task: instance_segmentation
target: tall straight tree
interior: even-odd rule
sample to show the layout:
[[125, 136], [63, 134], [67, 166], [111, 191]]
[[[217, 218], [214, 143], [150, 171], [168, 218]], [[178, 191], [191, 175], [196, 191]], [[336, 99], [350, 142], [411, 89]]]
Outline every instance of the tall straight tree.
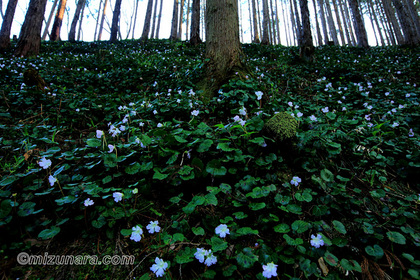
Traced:
[[330, 34], [333, 39], [334, 43], [334, 45], [339, 45], [338, 36], [337, 38], [337, 33], [334, 21], [332, 14], [331, 7], [329, 1], [330, 0], [326, 0], [325, 3], [325, 5], [327, 13], [327, 18]]
[[45, 40], [48, 34], [48, 32], [52, 19], [54, 15], [54, 11], [56, 10], [56, 7], [58, 3], [58, 0], [54, 0], [53, 5], [46, 24], [44, 28], [44, 31], [42, 36], [42, 40]]
[[398, 0], [392, 0], [392, 2], [397, 12], [398, 17], [403, 31], [404, 37], [404, 45], [410, 45], [412, 46], [420, 44], [420, 40], [419, 35], [416, 31], [416, 28], [413, 21], [411, 19], [411, 15], [408, 14], [402, 3], [402, 1]]
[[182, 39], [182, 30], [184, 10], [184, 5], [185, 1], [184, 0], [180, 0], [180, 8], [179, 19], [178, 28], [177, 39], [180, 40]]
[[357, 45], [360, 47], [367, 48], [368, 46], [367, 34], [359, 8], [359, 4], [358, 4], [357, 0], [349, 0], [349, 5], [353, 16], [353, 20], [356, 34], [357, 41]]
[[[96, 40], [100, 41], [102, 36], [104, 22], [105, 20], [106, 10], [108, 2], [108, 0], [105, 0], [105, 1], [104, 5], [101, 19], [100, 24], [98, 35], [98, 39]], [[99, 14], [99, 11], [98, 12]]]
[[116, 0], [114, 8], [112, 21], [110, 38], [110, 42], [114, 42], [117, 41], [118, 34], [119, 28], [119, 21], [121, 9], [121, 6], [122, 0]]
[[311, 31], [310, 21], [310, 17], [308, 5], [308, 0], [300, 0], [300, 7], [302, 22], [302, 29], [300, 33], [301, 37], [299, 41], [300, 43], [300, 57], [304, 60], [308, 62], [312, 62], [313, 60], [314, 47], [313, 42]]
[[244, 66], [241, 60], [242, 52], [239, 36], [238, 0], [207, 0], [206, 15], [206, 53], [205, 55], [208, 60], [206, 64], [206, 78], [207, 84], [205, 85], [204, 98], [205, 101], [210, 100], [220, 87], [224, 83], [238, 71], [243, 72]]
[[55, 41], [60, 40], [60, 33], [63, 19], [66, 6], [67, 0], [60, 0], [59, 8], [58, 8], [53, 25], [50, 36], [50, 40]]
[[193, 0], [192, 7], [191, 23], [190, 42], [191, 44], [196, 45], [202, 42], [201, 38], [200, 37], [200, 0]]
[[86, 0], [79, 0], [77, 4], [75, 13], [72, 22], [69, 34], [69, 41], [75, 41], [76, 35], [76, 29], [77, 25], [80, 15], [80, 13], [84, 5]]
[[174, 0], [173, 14], [171, 27], [170, 40], [177, 40], [178, 26], [178, 19], [179, 19], [178, 15], [179, 11], [178, 13], [179, 0]]
[[338, 9], [336, 0], [332, 0], [334, 9], [335, 17], [336, 15], [336, 20], [339, 31], [340, 36], [342, 45], [345, 45], [346, 41], [345, 42], [344, 34], [340, 17], [340, 14]]
[[145, 19], [144, 23], [143, 30], [140, 40], [142, 41], [146, 41], [148, 38], [150, 30], [151, 19], [153, 7], [153, 0], [148, 0], [148, 2]]
[[318, 14], [316, 10], [316, 0], [313, 0], [313, 4], [315, 16], [316, 29], [318, 42], [318, 45], [322, 45], [322, 37], [319, 24], [318, 18]]
[[23, 56], [25, 57], [39, 54], [40, 47], [41, 43], [41, 33], [42, 23], [44, 16], [47, 0], [31, 0], [28, 7], [24, 22], [21, 28], [19, 39], [14, 53], [17, 57]]
[[258, 25], [257, 14], [256, 4], [256, 0], [252, 0], [252, 12], [253, 24], [254, 32], [253, 43], [258, 43], [260, 42], [259, 33]]
[[321, 25], [323, 30], [324, 38], [324, 44], [328, 44], [329, 40], [329, 37], [326, 23], [324, 7], [324, 0], [318, 0], [319, 7], [320, 11]]
[[153, 10], [152, 24], [152, 28], [150, 37], [153, 39], [155, 35], [156, 26], [157, 16], [158, 0], [155, 0]]
[[265, 45], [269, 45], [270, 44], [269, 33], [269, 22], [270, 20], [269, 15], [269, 11], [268, 0], [262, 0], [263, 4], [263, 34], [261, 42], [261, 44]]
[[3, 21], [0, 32], [0, 50], [4, 50], [10, 47], [10, 36], [12, 24], [18, 0], [9, 0], [4, 17], [3, 16]]
[[158, 39], [159, 37], [160, 26], [162, 13], [163, 0], [161, 0], [160, 5], [160, 7], [159, 12], [157, 25], [155, 37], [156, 38]]

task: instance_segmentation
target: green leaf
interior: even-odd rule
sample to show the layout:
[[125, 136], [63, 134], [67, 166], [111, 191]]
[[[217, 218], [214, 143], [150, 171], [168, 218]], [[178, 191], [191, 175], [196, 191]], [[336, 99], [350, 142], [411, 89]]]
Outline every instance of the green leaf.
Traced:
[[345, 270], [352, 271], [362, 272], [361, 266], [356, 262], [358, 261], [352, 260], [348, 260], [344, 258], [340, 261], [340, 264]]
[[100, 228], [106, 224], [106, 221], [104, 217], [102, 216], [100, 216], [97, 220], [93, 220], [92, 222], [92, 226], [96, 228]]
[[109, 153], [104, 155], [103, 154], [103, 158], [105, 166], [112, 168], [117, 166], [117, 158], [115, 154], [116, 153]]
[[193, 227], [192, 230], [195, 235], [204, 235], [205, 233], [204, 229], [201, 227]]
[[208, 163], [206, 167], [206, 171], [214, 176], [222, 176], [226, 174], [227, 170], [224, 166], [222, 166], [219, 160], [215, 159], [213, 159]]
[[190, 247], [186, 247], [185, 249], [179, 251], [177, 254], [175, 258], [175, 262], [179, 264], [183, 264], [188, 263], [193, 261], [194, 254], [194, 250], [190, 250], [192, 249]]
[[217, 149], [221, 149], [222, 151], [229, 152], [235, 150], [234, 148], [230, 148], [229, 145], [231, 143], [220, 143], [217, 145]]
[[280, 233], [286, 233], [290, 231], [290, 226], [287, 224], [282, 223], [282, 224], [277, 225], [274, 227], [274, 231]]
[[365, 249], [366, 253], [370, 255], [375, 257], [380, 258], [384, 255], [384, 251], [383, 250], [379, 245], [375, 244], [372, 248], [372, 246], [367, 246]]
[[209, 139], [205, 139], [199, 146], [197, 150], [197, 152], [201, 153], [206, 152], [208, 151], [210, 147], [213, 143], [213, 141]]
[[137, 162], [134, 163], [126, 167], [125, 170], [126, 173], [132, 175], [138, 173], [140, 171], [141, 165]]
[[95, 148], [100, 146], [102, 145], [102, 141], [100, 139], [92, 138], [90, 140], [89, 138], [86, 142], [89, 147], [95, 147]]
[[252, 249], [247, 247], [245, 248], [244, 248], [242, 252], [239, 253], [236, 257], [236, 259], [239, 265], [245, 268], [249, 268], [253, 266], [253, 265], [258, 259], [258, 257], [252, 253]]
[[248, 227], [241, 227], [243, 228], [239, 228], [236, 232], [239, 236], [244, 235], [253, 234], [258, 235], [258, 230], [253, 230], [252, 228]]
[[131, 230], [133, 229], [123, 229], [119, 232], [124, 236], [127, 236], [131, 235], [133, 231]]
[[406, 239], [401, 233], [395, 232], [387, 232], [387, 236], [389, 240], [395, 243], [403, 245], [406, 244]]
[[337, 266], [338, 262], [338, 258], [334, 255], [328, 251], [326, 251], [324, 255], [324, 260], [329, 264], [332, 266]]
[[155, 172], [153, 176], [153, 179], [162, 180], [166, 179], [169, 175], [170, 174], [166, 174], [160, 173], [157, 169], [156, 167], [154, 170]]
[[212, 247], [213, 252], [223, 251], [224, 250], [228, 247], [228, 243], [226, 242], [222, 239], [218, 237], [215, 236], [211, 238], [210, 243], [209, 243]]
[[331, 182], [334, 178], [334, 176], [332, 172], [327, 169], [323, 169], [321, 172], [321, 177], [324, 181], [329, 182]]
[[261, 203], [251, 203], [249, 204], [249, 208], [254, 211], [257, 211], [262, 209], [265, 208], [266, 204], [263, 202], [259, 202]]
[[339, 221], [335, 220], [332, 222], [335, 229], [339, 232], [343, 234], [346, 234], [347, 232], [344, 225]]
[[299, 234], [304, 232], [310, 229], [311, 228], [311, 224], [305, 221], [299, 220], [297, 220], [293, 222], [291, 226], [293, 231], [295, 231]]
[[0, 182], [0, 186], [2, 186], [2, 187], [10, 185], [15, 181], [19, 179], [19, 177], [13, 175], [9, 175], [11, 176], [8, 176], [4, 178]]
[[185, 143], [188, 142], [188, 141], [181, 137], [177, 135], [174, 136], [174, 137], [177, 141], [181, 143]]
[[294, 246], [300, 245], [303, 244], [303, 240], [301, 238], [297, 238], [295, 239], [291, 238], [288, 234], [283, 234], [283, 237], [289, 245]]
[[52, 226], [50, 229], [46, 229], [42, 231], [38, 234], [38, 237], [44, 240], [53, 238], [53, 237], [59, 233], [61, 229], [60, 228], [56, 226]]
[[5, 199], [7, 200], [3, 200], [0, 205], [0, 219], [4, 219], [7, 215], [8, 216], [12, 209], [11, 202], [13, 202], [9, 199]]

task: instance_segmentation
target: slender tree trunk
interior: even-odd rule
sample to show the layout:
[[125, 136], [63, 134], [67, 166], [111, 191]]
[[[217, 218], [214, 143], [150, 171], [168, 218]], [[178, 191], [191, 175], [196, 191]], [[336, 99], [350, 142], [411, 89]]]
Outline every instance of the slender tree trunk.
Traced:
[[258, 26], [257, 14], [256, 1], [257, 0], [252, 0], [252, 12], [253, 24], [254, 32], [253, 43], [258, 43], [260, 42]]
[[315, 16], [316, 29], [318, 41], [318, 45], [322, 45], [322, 40], [323, 42], [322, 37], [320, 27], [319, 25], [318, 14], [316, 7], [317, 7], [316, 4], [316, 0], [313, 0], [313, 4]]
[[379, 9], [378, 7], [379, 12], [379, 16], [384, 32], [385, 37], [389, 45], [396, 45], [396, 39], [392, 30], [392, 28], [391, 24], [387, 19], [386, 12], [385, 14], [385, 9], [382, 2], [379, 2]]
[[270, 16], [271, 22], [270, 20], [271, 24], [272, 36], [271, 42], [273, 45], [277, 44], [276, 41], [277, 37], [276, 34], [276, 30], [275, 21], [276, 23], [275, 15], [273, 7], [273, 0], [270, 0], [270, 5], [271, 17]]
[[[420, 34], [420, 18], [418, 12], [412, 1], [413, 0], [405, 0], [405, 6], [407, 7], [407, 11], [409, 14], [415, 27], [415, 31], [417, 35]], [[417, 0], [417, 5], [419, 5], [419, 3]], [[419, 8], [419, 7], [417, 8], [418, 10]]]
[[326, 0], [325, 3], [327, 14], [327, 19], [331, 37], [333, 38], [334, 44], [335, 45], [339, 45], [339, 43], [337, 35], [337, 30], [335, 26], [334, 20], [332, 14], [331, 7], [329, 1], [330, 0]]
[[[345, 15], [348, 27], [349, 27], [349, 32], [350, 34], [351, 44], [354, 46], [358, 45], [357, 44], [354, 33], [353, 23], [352, 22], [349, 9], [348, 0], [342, 0], [344, 1], [343, 3]], [[343, 1], [341, 0], [340, 0], [338, 1]]]
[[0, 0], [0, 13], [2, 20], [4, 20], [4, 16], [2, 8], [3, 5], [2, 0]]
[[155, 0], [154, 6], [153, 9], [152, 26], [151, 35], [150, 34], [151, 39], [154, 39], [155, 37], [155, 33], [157, 17], [158, 0]]
[[296, 23], [296, 19], [293, 4], [293, 0], [291, 0], [289, 1], [290, 7], [290, 19], [292, 27], [292, 44], [294, 44], [296, 43], [296, 39], [299, 39], [299, 35], [298, 32], [299, 28]]
[[3, 20], [0, 32], [0, 50], [4, 50], [9, 48], [11, 46], [10, 41], [10, 36], [13, 20], [15, 13], [18, 0], [9, 0], [8, 3], [5, 14], [3, 17]]
[[201, 38], [200, 37], [200, 0], [193, 0], [192, 7], [191, 26], [190, 38], [190, 42], [192, 45], [196, 45], [202, 42]]
[[420, 39], [418, 35], [417, 33], [416, 35], [416, 29], [413, 23], [410, 21], [411, 17], [407, 12], [402, 3], [400, 0], [392, 0], [392, 2], [397, 12], [398, 17], [404, 34], [404, 45], [410, 45], [412, 46], [417, 45], [420, 43]]
[[[116, 0], [114, 8], [112, 21], [110, 38], [110, 42], [116, 42], [117, 40], [118, 33], [119, 29], [120, 16], [121, 10], [121, 6], [122, 0]], [[150, 1], [152, 0], [148, 0]]]
[[108, 3], [108, 0], [105, 0], [105, 1], [103, 9], [101, 21], [98, 35], [98, 41], [100, 41], [102, 36], [103, 27], [105, 19], [106, 12], [106, 8]]
[[275, 0], [275, 6], [276, 20], [277, 36], [277, 40], [278, 44], [282, 45], [281, 44], [281, 38], [279, 24], [278, 7], [277, 0]]
[[180, 11], [179, 16], [178, 29], [177, 38], [178, 40], [182, 40], [182, 28], [183, 22], [184, 6], [184, 0], [180, 0]]
[[238, 14], [239, 18], [239, 22], [240, 32], [239, 31], [240, 37], [240, 41], [243, 42], [243, 33], [242, 24], [243, 26], [242, 21], [242, 6], [241, 2], [238, 2], [239, 7]]
[[306, 0], [300, 0], [300, 7], [302, 22], [302, 29], [301, 34], [302, 32], [300, 43], [301, 43], [300, 48], [300, 56], [304, 61], [308, 62], [312, 62], [313, 60], [314, 48], [312, 36], [311, 31], [310, 21], [310, 17], [308, 5], [308, 1]]
[[348, 45], [352, 45], [352, 42], [350, 38], [350, 33], [351, 31], [348, 25], [348, 21], [345, 14], [343, 5], [342, 0], [338, 0], [338, 6], [340, 10], [341, 15], [343, 23], [345, 34], [347, 42]]
[[254, 27], [252, 21], [252, 16], [251, 5], [251, 1], [249, 0], [247, 1], [248, 5], [249, 19], [250, 29], [251, 41], [251, 43], [254, 37], [254, 33], [253, 29]]
[[385, 44], [385, 42], [382, 33], [377, 17], [372, 0], [368, 0], [367, 4], [370, 9], [370, 13], [373, 20], [372, 26], [376, 25], [376, 29], [380, 40], [381, 41], [381, 45], [384, 46]]
[[346, 42], [344, 36], [344, 34], [340, 17], [340, 14], [338, 9], [336, 0], [332, 0], [335, 14], [338, 28], [339, 30], [340, 38], [343, 46], [344, 44], [345, 46]]
[[158, 39], [159, 37], [160, 26], [162, 13], [163, 0], [161, 0], [160, 5], [159, 13], [158, 17], [158, 21], [156, 31], [155, 38]]
[[173, 16], [172, 21], [171, 32], [170, 36], [170, 40], [177, 40], [178, 23], [179, 15], [178, 17], [178, 12], [179, 0], [174, 0]]
[[302, 45], [301, 44], [302, 36], [302, 26], [300, 18], [299, 8], [296, 0], [293, 0], [293, 6], [295, 14], [296, 22], [296, 30], [298, 46]]
[[267, 0], [262, 0], [263, 4], [263, 34], [261, 42], [261, 44], [265, 45], [269, 45], [270, 44], [269, 35], [269, 13]]
[[324, 44], [328, 44], [329, 40], [328, 32], [326, 22], [324, 8], [324, 0], [318, 0], [319, 7], [320, 9], [320, 13], [321, 23], [324, 35]]
[[282, 5], [282, 9], [283, 21], [285, 28], [286, 38], [287, 42], [287, 46], [291, 46], [292, 44], [292, 36], [290, 33], [291, 30], [290, 27], [289, 23], [292, 21], [288, 19], [288, 16], [289, 14], [285, 12], [286, 7], [287, 9], [287, 5], [286, 1], [282, 1], [281, 3]]
[[72, 42], [75, 41], [76, 33], [76, 29], [77, 25], [80, 15], [83, 5], [84, 7], [85, 0], [79, 0], [77, 4], [75, 13], [72, 21], [68, 40]]
[[85, 0], [82, 8], [79, 24], [79, 26], [77, 40], [80, 41], [82, 32], [82, 24], [84, 16], [84, 11], [86, 6], [86, 2]]
[[384, 9], [384, 10], [388, 20], [391, 24], [393, 33], [395, 34], [396, 40], [399, 45], [403, 45], [404, 43], [404, 38], [401, 32], [401, 28], [396, 18], [394, 9], [391, 5], [391, 0], [384, 0], [382, 1]]
[[145, 18], [143, 31], [140, 40], [142, 41], [146, 41], [148, 38], [150, 30], [151, 17], [153, 8], [153, 0], [148, 0], [147, 11], [146, 9], [146, 14]]
[[54, 0], [52, 8], [50, 13], [42, 36], [42, 40], [45, 40], [48, 34], [48, 30], [55, 12], [57, 4], [58, 4], [58, 0]]
[[357, 40], [357, 44], [359, 47], [368, 48], [368, 44], [367, 35], [363, 21], [359, 8], [359, 4], [358, 4], [357, 0], [349, 0], [350, 9], [351, 9], [353, 17], [354, 25], [356, 33]]
[[262, 27], [262, 23], [260, 9], [259, 1], [258, 0], [256, 1], [257, 17], [258, 21], [256, 22], [258, 22], [259, 34], [262, 34], [263, 32]]
[[188, 37], [188, 33], [190, 26], [189, 27], [190, 19], [190, 10], [191, 12], [190, 5], [190, 0], [187, 1], [187, 6], [186, 15], [187, 13], [186, 22], [186, 30], [185, 34], [186, 40], [190, 39]]
[[223, 84], [238, 71], [242, 72], [244, 66], [241, 60], [242, 52], [239, 37], [238, 0], [207, 0], [206, 15], [206, 57], [208, 61], [206, 64], [206, 76], [207, 83], [203, 97], [205, 101], [209, 101], [218, 90], [222, 84]]
[[94, 40], [96, 40], [97, 36], [98, 28], [100, 21], [101, 16], [100, 18], [102, 4], [103, 0], [100, 0], [98, 11], [98, 15], [96, 20], [95, 31], [94, 36]]
[[42, 23], [44, 16], [47, 0], [31, 0], [29, 4], [23, 25], [22, 25], [19, 38], [14, 54], [19, 57], [22, 56], [26, 57], [39, 54], [40, 47], [41, 43], [41, 33]]
[[60, 4], [54, 21], [50, 36], [50, 40], [55, 41], [60, 40], [60, 33], [63, 19], [67, 0], [60, 0]]

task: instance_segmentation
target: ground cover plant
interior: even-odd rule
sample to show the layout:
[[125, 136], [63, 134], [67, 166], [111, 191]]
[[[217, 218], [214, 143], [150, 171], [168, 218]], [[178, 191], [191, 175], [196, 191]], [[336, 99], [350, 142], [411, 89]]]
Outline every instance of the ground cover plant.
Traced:
[[[162, 40], [150, 40], [145, 45], [133, 40], [114, 43], [43, 43], [41, 54], [35, 58], [17, 58], [6, 52], [0, 56], [0, 216], [2, 268], [3, 276], [13, 279], [149, 279], [159, 277], [167, 279], [262, 279], [274, 277], [284, 279], [420, 279], [420, 240], [419, 209], [420, 205], [419, 100], [420, 50], [392, 47], [362, 49], [346, 47], [318, 47], [312, 64], [301, 63], [295, 47], [243, 45], [248, 65], [253, 73], [230, 80], [208, 104], [201, 102], [199, 86], [203, 71], [203, 46], [194, 47]], [[126, 265], [18, 265], [16, 256], [22, 251], [36, 255], [134, 255], [135, 263]]]

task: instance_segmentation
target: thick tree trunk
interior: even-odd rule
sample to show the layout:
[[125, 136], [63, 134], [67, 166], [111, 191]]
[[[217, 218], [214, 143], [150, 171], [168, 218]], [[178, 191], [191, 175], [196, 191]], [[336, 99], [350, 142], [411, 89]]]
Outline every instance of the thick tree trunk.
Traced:
[[85, 0], [79, 0], [77, 4], [76, 9], [73, 20], [72, 21], [68, 40], [72, 42], [75, 41], [76, 33], [76, 29], [77, 25], [80, 15], [83, 5], [84, 7]]
[[[405, 5], [415, 27], [416, 34], [419, 36], [420, 32], [420, 18], [418, 13], [416, 10], [416, 8], [413, 3], [412, 0], [405, 0]], [[417, 0], [417, 6], [419, 2]]]
[[193, 0], [192, 7], [191, 25], [190, 42], [192, 45], [196, 45], [202, 42], [201, 38], [200, 37], [200, 0]]
[[100, 41], [102, 36], [103, 27], [105, 19], [106, 12], [106, 8], [108, 3], [108, 0], [105, 0], [105, 1], [102, 14], [100, 25], [98, 36], [98, 41]]
[[269, 35], [269, 15], [268, 4], [267, 0], [262, 0], [263, 4], [263, 34], [261, 42], [261, 44], [265, 45], [269, 45], [270, 44]]
[[308, 6], [308, 1], [306, 0], [300, 0], [300, 7], [302, 22], [302, 26], [300, 44], [300, 56], [304, 61], [308, 62], [312, 62], [313, 60], [314, 48], [312, 36], [311, 31], [310, 20], [310, 16]]
[[145, 18], [143, 30], [140, 40], [142, 41], [146, 41], [148, 38], [150, 30], [150, 26], [152, 13], [153, 5], [153, 0], [148, 0], [148, 3]]
[[50, 40], [53, 41], [61, 40], [60, 39], [60, 33], [63, 19], [67, 0], [60, 0], [60, 4], [54, 21], [50, 36]]
[[[113, 42], [117, 41], [117, 36], [118, 36], [120, 16], [121, 10], [121, 6], [122, 0], [116, 0], [114, 8], [112, 21], [110, 38], [110, 42]], [[150, 1], [152, 0], [148, 0]]]
[[404, 45], [408, 45], [412, 46], [420, 44], [420, 40], [419, 36], [416, 31], [416, 28], [410, 19], [411, 19], [411, 17], [407, 12], [402, 3], [400, 0], [392, 0], [392, 2], [397, 12], [398, 17], [404, 34]]
[[170, 37], [169, 39], [172, 40], [177, 40], [178, 24], [179, 18], [178, 13], [179, 0], [174, 0], [173, 14], [172, 21]]
[[0, 32], [0, 50], [4, 50], [10, 47], [10, 36], [13, 20], [15, 13], [18, 0], [9, 0], [7, 6], [5, 15], [3, 16], [3, 20]]
[[40, 47], [41, 43], [41, 33], [42, 23], [44, 16], [47, 0], [31, 0], [28, 7], [24, 22], [21, 28], [19, 39], [14, 53], [17, 57], [23, 56], [25, 57], [39, 54]]
[[206, 76], [207, 84], [205, 87], [204, 100], [207, 101], [211, 99], [214, 94], [220, 87], [224, 83], [237, 72], [242, 72], [244, 67], [241, 60], [242, 52], [239, 37], [238, 0], [207, 0], [206, 15], [206, 57], [208, 61], [206, 64]]
[[57, 3], [58, 5], [58, 0], [54, 0], [52, 8], [50, 13], [45, 27], [44, 26], [44, 31], [42, 36], [42, 40], [45, 40], [48, 34], [48, 32], [52, 19], [54, 15], [54, 13], [56, 9]]
[[253, 43], [258, 43], [260, 42], [258, 26], [257, 14], [256, 1], [257, 0], [252, 0], [252, 10], [253, 26], [254, 32]]
[[351, 9], [353, 17], [354, 25], [356, 33], [357, 41], [357, 45], [360, 47], [367, 48], [368, 46], [367, 34], [365, 28], [361, 14], [359, 9], [359, 5], [357, 1], [358, 0], [349, 0], [350, 9]]

